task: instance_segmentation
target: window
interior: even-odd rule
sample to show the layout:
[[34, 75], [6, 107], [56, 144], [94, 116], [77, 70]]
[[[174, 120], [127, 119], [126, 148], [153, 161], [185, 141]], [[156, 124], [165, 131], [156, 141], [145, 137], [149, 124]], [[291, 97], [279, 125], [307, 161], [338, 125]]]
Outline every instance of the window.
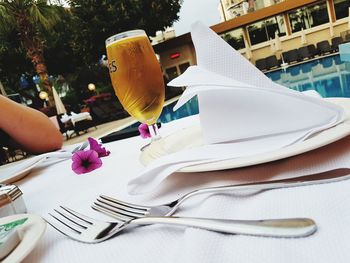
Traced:
[[245, 48], [245, 45], [243, 37], [243, 32], [242, 28], [239, 28], [225, 33], [220, 36], [230, 45], [237, 50], [244, 48]]
[[334, 7], [336, 15], [336, 19], [340, 19], [343, 18], [348, 17], [348, 11], [350, 7], [350, 1], [348, 0], [334, 0]]
[[179, 65], [180, 72], [181, 74], [185, 72], [185, 71], [190, 65], [190, 63], [189, 62], [185, 62], [185, 63]]
[[277, 16], [271, 17], [252, 24], [247, 27], [250, 40], [251, 44], [253, 45], [267, 41], [271, 39], [275, 38], [276, 31], [279, 36], [283, 36], [286, 35], [285, 27], [284, 23], [283, 16], [279, 15]]
[[289, 18], [293, 34], [295, 32], [296, 32], [316, 26], [324, 24], [329, 22], [329, 20], [326, 2], [322, 1], [321, 3], [314, 4], [301, 8], [292, 11], [288, 13]]
[[166, 73], [169, 81], [177, 77], [178, 76], [177, 69], [176, 67], [173, 67], [166, 69]]

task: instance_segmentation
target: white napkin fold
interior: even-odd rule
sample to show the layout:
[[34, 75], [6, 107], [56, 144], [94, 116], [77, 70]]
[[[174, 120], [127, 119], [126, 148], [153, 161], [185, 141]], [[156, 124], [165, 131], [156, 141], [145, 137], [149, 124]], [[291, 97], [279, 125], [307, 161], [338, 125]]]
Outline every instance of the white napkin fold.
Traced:
[[173, 81], [168, 85], [181, 86], [190, 85], [183, 94], [174, 108], [175, 110], [183, 105], [194, 96], [198, 95], [200, 118], [202, 130], [207, 143], [216, 143], [249, 140], [266, 137], [274, 137], [281, 134], [289, 134], [289, 140], [286, 140], [286, 145], [304, 139], [314, 133], [333, 126], [343, 120], [343, 109], [338, 106], [318, 98], [307, 96], [304, 94], [279, 85], [271, 85], [271, 87], [257, 87], [231, 79], [209, 71], [198, 66], [192, 66], [185, 73]]
[[194, 96], [198, 96], [200, 123], [204, 138], [207, 144], [199, 147], [173, 153], [155, 160], [134, 179], [129, 184], [129, 193], [136, 194], [148, 192], [158, 185], [166, 176], [182, 168], [192, 165], [255, 155], [275, 150], [303, 140], [316, 133], [336, 125], [344, 120], [344, 110], [340, 107], [315, 96], [309, 96], [282, 86], [273, 82], [209, 28], [198, 22], [192, 25], [191, 35], [196, 50], [197, 66], [189, 67], [186, 72], [169, 83], [170, 86], [188, 86], [174, 108], [175, 111]]

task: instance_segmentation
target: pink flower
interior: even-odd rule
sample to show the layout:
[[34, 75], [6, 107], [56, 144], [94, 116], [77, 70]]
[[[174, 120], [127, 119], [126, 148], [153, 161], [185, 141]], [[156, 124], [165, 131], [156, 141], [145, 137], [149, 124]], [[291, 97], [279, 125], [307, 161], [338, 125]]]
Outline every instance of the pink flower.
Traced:
[[150, 138], [151, 136], [151, 135], [149, 131], [149, 128], [147, 124], [140, 124], [138, 127], [139, 133], [140, 131], [140, 135], [143, 139]]
[[100, 158], [99, 157], [97, 152], [93, 150], [87, 150], [83, 151], [78, 151], [73, 154], [72, 159], [73, 162], [71, 167], [73, 171], [77, 174], [81, 174], [90, 172], [102, 166], [102, 162]]
[[110, 155], [110, 151], [106, 150], [106, 148], [101, 146], [103, 145], [101, 144], [100, 144], [94, 139], [90, 137], [89, 136], [88, 141], [90, 146], [90, 150], [93, 150], [97, 152], [98, 153], [98, 157], [104, 157]]

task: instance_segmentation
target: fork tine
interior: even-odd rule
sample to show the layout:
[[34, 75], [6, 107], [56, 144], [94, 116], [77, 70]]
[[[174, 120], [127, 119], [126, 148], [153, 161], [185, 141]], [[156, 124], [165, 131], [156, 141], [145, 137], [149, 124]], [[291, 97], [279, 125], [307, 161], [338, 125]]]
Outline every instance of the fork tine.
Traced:
[[[50, 213], [48, 213], [49, 215], [57, 221], [61, 223], [61, 224], [74, 231], [75, 233], [80, 234], [81, 234], [81, 231], [80, 231], [67, 223], [60, 219], [56, 216]], [[62, 228], [56, 227], [50, 222], [52, 226], [61, 232], [62, 230], [63, 232]], [[55, 210], [56, 212], [58, 211], [56, 210]]]
[[[47, 223], [55, 229], [64, 235], [70, 238], [72, 238], [76, 240], [79, 240], [80, 233], [76, 233], [71, 231], [67, 232], [67, 230], [65, 230], [61, 227], [60, 227], [51, 221], [47, 220], [46, 221]], [[51, 214], [50, 214], [51, 216], [53, 215]], [[53, 217], [56, 219], [54, 216]]]
[[92, 225], [95, 220], [82, 214], [75, 211], [67, 207], [61, 206], [59, 207], [61, 208], [69, 213], [75, 217], [91, 225]]
[[49, 213], [53, 220], [47, 221], [52, 227], [61, 233], [72, 239], [85, 243], [97, 243], [102, 242], [118, 234], [123, 229], [128, 226], [128, 222], [124, 220], [119, 219], [112, 222], [103, 221], [90, 218], [67, 207], [60, 206], [60, 209], [54, 209], [54, 213]]
[[[68, 220], [74, 224], [84, 229], [88, 229], [86, 228], [88, 227], [80, 223], [78, 223], [76, 219], [73, 219], [73, 217], [71, 215], [65, 214], [56, 209], [54, 209], [55, 212], [59, 214], [59, 215], [67, 220]], [[51, 216], [53, 216], [52, 214]]]
[[100, 198], [107, 200], [111, 202], [127, 208], [129, 208], [137, 210], [145, 211], [145, 212], [149, 210], [150, 208], [150, 207], [138, 205], [137, 204], [129, 203], [124, 201], [118, 200], [114, 198], [108, 196], [102, 195], [100, 195]]
[[109, 211], [110, 214], [114, 215], [114, 217], [120, 218], [124, 220], [128, 220], [136, 218], [143, 217], [141, 214], [141, 216], [138, 214], [133, 214], [118, 210], [118, 209], [111, 206], [105, 203], [98, 200], [97, 199], [94, 203], [94, 205], [100, 207], [105, 210]]
[[121, 215], [118, 214], [113, 212], [108, 209], [105, 208], [99, 204], [96, 204], [95, 202], [95, 204], [91, 206], [91, 208], [108, 216], [115, 218], [124, 222], [131, 221], [129, 220], [135, 219], [132, 217], [128, 217]]
[[79, 150], [83, 150], [90, 144], [86, 141], [81, 145]]
[[98, 198], [97, 197], [96, 202], [99, 202], [105, 206], [106, 206], [107, 209], [110, 209], [117, 213], [119, 213], [127, 216], [138, 217], [142, 217], [146, 215], [147, 211], [143, 211], [137, 210], [135, 211], [132, 209], [127, 210], [127, 209], [119, 207], [118, 205], [112, 202], [110, 202], [107, 200], [106, 200]]
[[75, 229], [61, 220], [57, 217], [50, 213], [48, 214], [55, 220], [46, 220], [47, 223], [59, 232], [64, 235], [72, 239], [80, 242], [89, 243], [96, 243], [102, 241], [103, 241], [103, 239], [99, 240], [92, 240], [84, 239], [84, 235], [83, 234], [84, 230], [81, 232]]

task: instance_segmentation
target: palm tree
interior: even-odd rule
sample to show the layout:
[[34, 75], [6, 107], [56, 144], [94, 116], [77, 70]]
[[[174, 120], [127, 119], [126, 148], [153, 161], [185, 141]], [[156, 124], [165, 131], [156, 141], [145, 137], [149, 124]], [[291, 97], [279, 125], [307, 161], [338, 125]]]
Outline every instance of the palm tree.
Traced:
[[40, 78], [44, 88], [49, 93], [49, 105], [53, 106], [55, 105], [53, 97], [52, 88], [44, 58], [44, 43], [43, 39], [40, 35], [40, 32], [51, 29], [59, 20], [61, 10], [59, 6], [52, 5], [48, 5], [46, 0], [0, 0], [0, 31], [3, 31], [15, 28], [19, 33], [19, 37], [22, 45], [26, 52], [27, 57], [31, 60], [36, 72]]

